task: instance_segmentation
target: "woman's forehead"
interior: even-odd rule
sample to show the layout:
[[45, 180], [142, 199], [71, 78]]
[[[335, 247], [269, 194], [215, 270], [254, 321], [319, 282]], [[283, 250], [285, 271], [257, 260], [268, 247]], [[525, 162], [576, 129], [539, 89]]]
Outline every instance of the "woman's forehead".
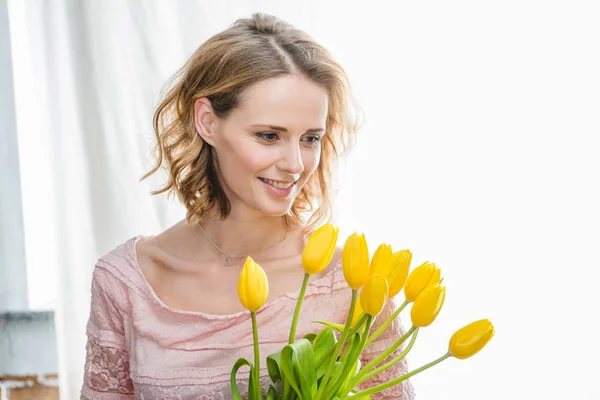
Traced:
[[317, 125], [308, 129], [324, 127], [328, 110], [328, 95], [325, 88], [305, 78], [288, 75], [261, 81], [250, 87], [240, 96], [240, 102], [236, 108], [239, 118], [259, 118], [252, 123], [266, 123], [274, 125], [283, 124], [286, 120], [290, 123], [301, 121]]

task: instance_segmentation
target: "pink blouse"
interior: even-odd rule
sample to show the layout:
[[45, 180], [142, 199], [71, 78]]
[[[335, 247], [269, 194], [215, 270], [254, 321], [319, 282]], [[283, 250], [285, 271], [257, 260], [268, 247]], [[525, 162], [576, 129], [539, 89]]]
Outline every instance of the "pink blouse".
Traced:
[[[199, 312], [187, 312], [170, 308], [159, 299], [143, 275], [137, 261], [135, 244], [145, 237], [139, 236], [129, 240], [101, 258], [94, 269], [91, 291], [92, 295], [90, 316], [87, 328], [87, 353], [81, 399], [90, 400], [132, 400], [168, 399], [187, 400], [231, 399], [230, 374], [233, 363], [241, 356], [253, 362], [253, 343], [250, 313], [244, 312], [228, 315], [211, 315]], [[297, 328], [297, 337], [320, 331], [322, 326], [311, 321], [318, 319], [343, 323], [348, 313], [350, 293], [339, 264], [331, 272], [309, 284]], [[265, 359], [268, 355], [279, 351], [287, 342], [292, 317], [299, 291], [271, 298], [257, 313], [261, 356], [261, 375], [265, 393], [268, 388], [269, 380]], [[397, 318], [382, 335], [364, 350], [362, 360], [363, 366], [397, 340], [405, 332]], [[408, 400], [414, 398], [413, 388], [409, 381], [405, 381], [371, 398]], [[406, 362], [400, 362], [385, 373], [365, 383], [365, 388], [408, 372]], [[238, 372], [238, 387], [244, 396], [247, 391], [248, 368], [242, 367]], [[391, 300], [376, 321], [382, 322], [393, 312], [395, 305]]]

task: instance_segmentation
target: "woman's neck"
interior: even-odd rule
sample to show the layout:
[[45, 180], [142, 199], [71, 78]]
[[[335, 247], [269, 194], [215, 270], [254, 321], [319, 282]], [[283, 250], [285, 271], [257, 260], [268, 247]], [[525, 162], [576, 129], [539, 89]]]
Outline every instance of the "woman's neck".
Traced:
[[219, 249], [231, 257], [236, 257], [248, 255], [261, 258], [265, 257], [269, 258], [282, 254], [283, 249], [290, 249], [285, 244], [296, 242], [297, 237], [294, 227], [286, 227], [284, 217], [250, 216], [243, 216], [232, 214], [223, 219], [213, 213], [209, 213], [198, 226], [193, 227], [201, 235], [205, 236], [209, 246], [213, 247], [213, 251], [220, 253]]

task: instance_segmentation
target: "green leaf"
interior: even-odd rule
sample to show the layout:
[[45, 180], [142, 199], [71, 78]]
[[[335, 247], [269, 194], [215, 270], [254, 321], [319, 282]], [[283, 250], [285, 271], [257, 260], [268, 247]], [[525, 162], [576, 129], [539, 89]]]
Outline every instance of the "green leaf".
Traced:
[[352, 368], [348, 374], [346, 375], [341, 384], [338, 388], [335, 394], [336, 396], [340, 396], [345, 388], [349, 385], [352, 379], [356, 374], [359, 370], [361, 366], [361, 365], [360, 357], [354, 364]]
[[316, 392], [316, 372], [315, 357], [312, 345], [307, 339], [301, 339], [293, 343], [286, 345], [282, 350], [280, 367], [285, 380], [286, 380], [302, 400], [312, 400]]
[[271, 385], [270, 384], [269, 389], [266, 398], [266, 400], [280, 400], [280, 396], [277, 392], [275, 388]]
[[347, 382], [350, 371], [356, 368], [356, 363], [360, 356], [361, 349], [361, 336], [358, 332], [353, 335], [346, 348], [340, 360], [341, 366], [331, 380], [326, 393], [336, 394], [342, 385]]
[[339, 332], [343, 332], [345, 325], [337, 323], [330, 322], [326, 321], [317, 320], [312, 322], [317, 323], [318, 323], [334, 329], [338, 331]]
[[248, 400], [263, 400], [262, 388], [258, 379], [255, 373], [255, 369], [253, 366], [250, 371], [249, 383], [248, 394]]
[[312, 343], [313, 343], [315, 339], [317, 336], [317, 335], [313, 333], [310, 333], [304, 336], [304, 338], [308, 340]]
[[302, 339], [297, 343], [295, 343], [291, 346], [295, 346], [295, 356], [298, 363], [294, 364], [295, 372], [301, 385], [301, 395], [303, 400], [312, 400], [316, 394], [316, 367], [314, 351], [311, 343], [307, 339]]
[[359, 400], [370, 400], [372, 396], [368, 395], [362, 395], [357, 397], [355, 394], [358, 391], [354, 390], [347, 396], [348, 399]]
[[357, 331], [352, 337], [342, 355], [340, 362], [345, 366], [348, 361], [352, 356], [356, 355], [356, 350], [361, 351], [359, 350], [361, 340], [361, 336]]
[[280, 352], [269, 355], [267, 358], [266, 362], [269, 375], [273, 383], [277, 383], [281, 378], [280, 364], [281, 352]]
[[[230, 379], [230, 383], [232, 395], [234, 400], [244, 400], [241, 396], [237, 387], [236, 375], [239, 368], [243, 366], [249, 366], [252, 372], [252, 364], [248, 360], [241, 358], [237, 360], [232, 369]], [[250, 375], [250, 385], [251, 381], [252, 373]], [[253, 393], [250, 390], [249, 393]]]
[[341, 362], [337, 361], [336, 361], [332, 370], [331, 377], [331, 378], [328, 383], [328, 387], [331, 387], [334, 381], [334, 378], [340, 374], [341, 372], [342, 366]]
[[293, 350], [290, 345], [286, 345], [281, 351], [280, 360], [280, 370], [285, 379], [293, 389], [296, 393], [300, 394], [300, 389], [298, 383], [294, 374], [293, 363]]
[[316, 374], [317, 379], [320, 379], [325, 374], [329, 360], [332, 355], [336, 345], [336, 337], [332, 327], [325, 327], [317, 336], [313, 344], [314, 354], [315, 354]]

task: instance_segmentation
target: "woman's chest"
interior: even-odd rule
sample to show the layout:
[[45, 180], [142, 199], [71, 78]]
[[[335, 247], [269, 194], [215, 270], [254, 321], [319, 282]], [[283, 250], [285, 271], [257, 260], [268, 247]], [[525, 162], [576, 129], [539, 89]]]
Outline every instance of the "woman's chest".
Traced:
[[[245, 311], [240, 302], [238, 295], [238, 284], [241, 267], [233, 265], [227, 266], [213, 267], [191, 272], [175, 268], [169, 268], [159, 272], [151, 284], [155, 292], [162, 302], [172, 309], [215, 315], [229, 315]], [[269, 300], [280, 296], [298, 291], [302, 284], [304, 272], [298, 260], [293, 260], [298, 262], [287, 261], [279, 265], [265, 265], [269, 288]], [[312, 279], [318, 279], [318, 275]]]
[[[253, 363], [252, 331], [250, 317], [245, 313], [233, 318], [208, 319], [193, 315], [180, 315], [153, 310], [136, 312], [141, 319], [132, 322], [127, 341], [130, 355], [130, 373], [139, 399], [160, 398], [195, 399], [231, 399], [230, 382], [231, 368], [237, 359], [245, 358]], [[258, 320], [261, 362], [261, 375], [264, 389], [268, 389], [269, 380], [266, 364], [267, 356], [279, 352], [287, 343], [293, 310], [296, 303], [294, 299], [284, 296], [273, 301], [256, 315]], [[306, 299], [298, 326], [297, 337], [317, 332], [323, 327], [313, 322], [316, 318], [338, 322], [345, 319], [346, 311], [340, 308], [345, 302], [335, 294], [319, 294], [315, 292]], [[248, 369], [244, 367], [238, 371], [237, 379], [240, 392], [244, 393], [248, 379]]]

